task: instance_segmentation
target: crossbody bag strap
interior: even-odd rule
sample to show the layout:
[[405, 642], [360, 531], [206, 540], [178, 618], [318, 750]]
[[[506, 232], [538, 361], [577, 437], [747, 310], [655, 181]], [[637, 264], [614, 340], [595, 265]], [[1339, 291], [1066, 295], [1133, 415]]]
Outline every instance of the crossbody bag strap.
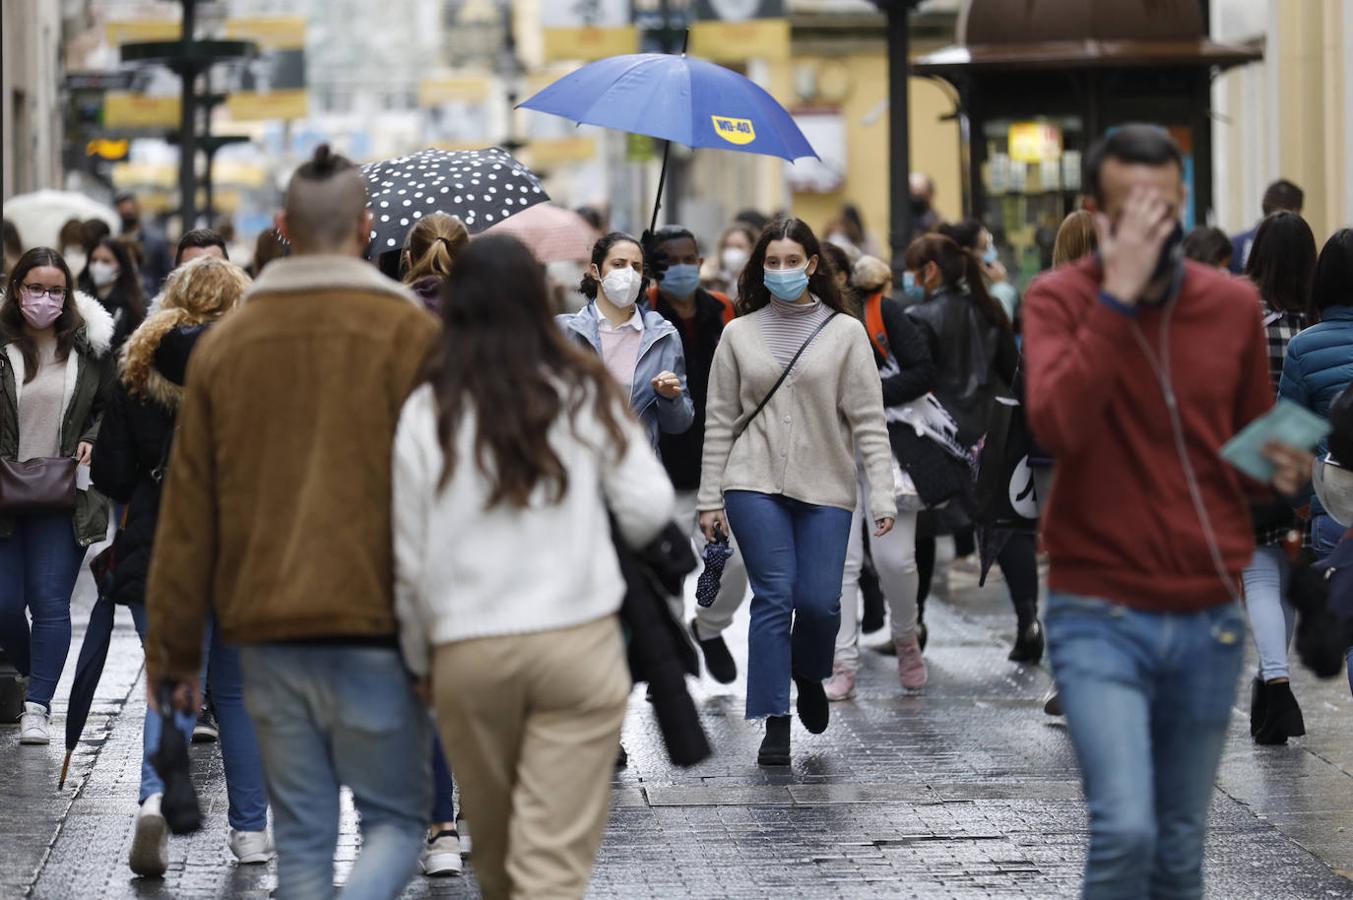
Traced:
[[764, 409], [788, 377], [799, 359], [819, 333], [824, 329], [837, 314], [833, 312], [808, 336], [792, 357], [777, 380], [750, 415], [734, 429], [733, 440], [736, 441], [745, 431], [750, 424]]

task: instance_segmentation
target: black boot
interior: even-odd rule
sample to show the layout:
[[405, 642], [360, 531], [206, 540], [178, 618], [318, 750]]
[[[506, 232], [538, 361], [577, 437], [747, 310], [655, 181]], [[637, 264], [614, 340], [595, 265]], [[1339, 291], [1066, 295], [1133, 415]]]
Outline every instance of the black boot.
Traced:
[[829, 704], [822, 681], [815, 679], [805, 679], [795, 675], [794, 680], [798, 690], [797, 708], [798, 716], [806, 729], [813, 734], [822, 734], [829, 725]]
[[1266, 745], [1284, 745], [1289, 737], [1303, 736], [1305, 733], [1304, 722], [1301, 711], [1288, 682], [1270, 682], [1265, 685], [1266, 701], [1265, 715], [1254, 738], [1255, 744]]
[[764, 767], [781, 767], [790, 765], [790, 718], [786, 716], [771, 716], [766, 719], [766, 732], [758, 754], [758, 765]]
[[1026, 628], [1020, 629], [1016, 642], [1008, 657], [1009, 661], [1038, 665], [1044, 653], [1045, 643], [1042, 627], [1036, 620]]
[[1256, 676], [1252, 682], [1250, 714], [1250, 733], [1253, 738], [1258, 734], [1267, 712], [1267, 686], [1260, 676]]
[[690, 631], [701, 651], [709, 674], [720, 684], [729, 684], [736, 680], [737, 666], [726, 643], [720, 634], [708, 639], [701, 639], [697, 627], [697, 620], [693, 618], [690, 622]]
[[623, 743], [618, 745], [618, 750], [615, 762], [615, 768], [617, 771], [626, 769], [628, 764], [628, 755]]

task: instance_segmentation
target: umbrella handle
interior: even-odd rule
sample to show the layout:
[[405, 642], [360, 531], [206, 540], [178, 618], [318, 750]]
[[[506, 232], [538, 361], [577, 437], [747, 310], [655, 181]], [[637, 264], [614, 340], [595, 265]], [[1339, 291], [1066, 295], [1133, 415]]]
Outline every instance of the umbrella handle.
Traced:
[[649, 233], [655, 233], [658, 216], [662, 203], [662, 197], [667, 173], [671, 141], [664, 141], [664, 151], [662, 164], [655, 202], [649, 229]]

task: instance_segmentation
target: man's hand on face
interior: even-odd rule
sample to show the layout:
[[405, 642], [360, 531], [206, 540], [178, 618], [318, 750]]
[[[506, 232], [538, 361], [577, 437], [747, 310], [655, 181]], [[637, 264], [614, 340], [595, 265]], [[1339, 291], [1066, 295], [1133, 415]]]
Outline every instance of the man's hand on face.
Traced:
[[1155, 272], [1162, 247], [1176, 225], [1173, 204], [1159, 190], [1136, 185], [1132, 190], [1115, 225], [1104, 212], [1096, 212], [1094, 218], [1104, 270], [1103, 290], [1124, 304], [1134, 305], [1140, 300]]

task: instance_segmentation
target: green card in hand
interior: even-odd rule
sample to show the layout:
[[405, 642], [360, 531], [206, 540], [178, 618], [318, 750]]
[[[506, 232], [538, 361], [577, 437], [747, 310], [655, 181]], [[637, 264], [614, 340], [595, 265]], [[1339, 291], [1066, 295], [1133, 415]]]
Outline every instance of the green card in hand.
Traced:
[[1266, 484], [1272, 480], [1275, 466], [1262, 455], [1263, 448], [1270, 442], [1277, 442], [1301, 450], [1313, 450], [1330, 432], [1331, 428], [1326, 420], [1290, 400], [1280, 399], [1271, 411], [1248, 425], [1221, 449], [1222, 457], [1246, 474]]

